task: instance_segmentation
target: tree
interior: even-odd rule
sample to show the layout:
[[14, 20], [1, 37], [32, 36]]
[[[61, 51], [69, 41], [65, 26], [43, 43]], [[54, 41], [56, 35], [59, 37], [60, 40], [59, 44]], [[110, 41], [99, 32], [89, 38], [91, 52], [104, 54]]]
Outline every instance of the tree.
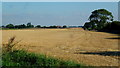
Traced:
[[3, 25], [0, 27], [5, 28], [5, 26]]
[[64, 24], [63, 28], [67, 28], [66, 24], [65, 26]]
[[23, 24], [19, 26], [21, 26], [21, 28], [26, 28], [26, 26], [27, 25]]
[[103, 28], [106, 24], [113, 21], [113, 17], [112, 13], [108, 11], [105, 9], [100, 9], [93, 11], [89, 18], [89, 20], [92, 25], [92, 29], [95, 29], [96, 26], [98, 31], [99, 30]]
[[47, 26], [43, 26], [42, 28], [47, 28]]
[[41, 28], [41, 26], [39, 25], [37, 25], [36, 28]]
[[109, 23], [102, 29], [99, 31], [103, 31], [115, 33], [119, 33], [120, 35], [120, 29], [119, 31], [120, 27], [120, 22], [118, 21], [114, 21], [110, 23]]
[[5, 26], [7, 27], [5, 28], [11, 28], [9, 29], [14, 28], [14, 25], [13, 24], [9, 24]]
[[19, 25], [15, 25], [14, 27], [18, 29], [19, 29]]
[[27, 24], [27, 28], [33, 28], [35, 26], [31, 24], [31, 22], [30, 22], [28, 23]]
[[86, 29], [90, 30], [92, 26], [90, 22], [86, 22], [83, 27], [85, 31]]
[[15, 25], [14, 27], [18, 29], [25, 28], [26, 28], [26, 25], [24, 24], [20, 24], [22, 25]]
[[119, 30], [120, 32], [120, 22], [118, 21], [113, 21], [111, 24], [111, 29], [114, 30]]

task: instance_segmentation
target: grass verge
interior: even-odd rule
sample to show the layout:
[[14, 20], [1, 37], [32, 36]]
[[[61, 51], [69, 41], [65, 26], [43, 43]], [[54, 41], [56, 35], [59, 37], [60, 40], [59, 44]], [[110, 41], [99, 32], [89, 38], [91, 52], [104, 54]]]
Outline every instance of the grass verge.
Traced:
[[25, 51], [21, 50], [14, 50], [14, 51], [3, 54], [2, 59], [2, 63], [3, 67], [12, 66], [16, 66], [14, 67], [18, 66], [17, 67], [25, 66], [29, 67], [29, 66], [33, 68], [45, 67], [52, 68], [54, 67], [57, 68], [55, 67], [59, 68], [66, 67], [64, 68], [68, 67], [72, 67], [83, 68], [87, 68], [89, 67], [84, 67], [83, 65], [70, 61], [65, 61], [57, 59], [50, 57], [48, 57], [44, 55], [40, 55], [32, 53], [29, 53]]
[[37, 54], [28, 52], [24, 50], [17, 50], [13, 49], [18, 42], [14, 42], [15, 38], [15, 37], [16, 36], [12, 37], [8, 40], [8, 43], [3, 45], [2, 61], [2, 67], [6, 67], [7, 68], [8, 66], [11, 67], [24, 67], [22, 66], [26, 67], [35, 68], [40, 68], [40, 67], [44, 68], [48, 67], [46, 68], [57, 68], [55, 67], [60, 68], [64, 68], [62, 67], [67, 68], [71, 67], [74, 68], [74, 67], [77, 68], [75, 67], [80, 68], [87, 68], [89, 67], [84, 67], [84, 65], [79, 64], [72, 61], [65, 61], [58, 59], [54, 59], [56, 58], [49, 57], [45, 55], [39, 54], [41, 55]]

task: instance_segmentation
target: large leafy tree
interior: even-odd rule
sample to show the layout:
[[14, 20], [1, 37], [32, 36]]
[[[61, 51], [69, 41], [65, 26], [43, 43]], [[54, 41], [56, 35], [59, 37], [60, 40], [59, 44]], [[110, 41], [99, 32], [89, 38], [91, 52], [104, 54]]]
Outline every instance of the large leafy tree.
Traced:
[[5, 28], [11, 28], [9, 29], [14, 28], [14, 25], [13, 24], [9, 24], [5, 26], [7, 27]]
[[90, 22], [88, 23], [91, 23], [92, 29], [96, 29], [99, 30], [103, 28], [106, 24], [113, 21], [113, 17], [112, 13], [108, 11], [105, 9], [97, 9], [99, 10], [94, 10], [90, 16], [89, 19]]

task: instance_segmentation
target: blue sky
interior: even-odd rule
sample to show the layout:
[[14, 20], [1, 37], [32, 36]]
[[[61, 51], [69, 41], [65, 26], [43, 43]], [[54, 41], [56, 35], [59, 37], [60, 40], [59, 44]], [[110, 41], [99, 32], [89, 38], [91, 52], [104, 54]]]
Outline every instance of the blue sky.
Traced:
[[116, 2], [3, 2], [2, 5], [2, 24], [5, 25], [9, 23], [16, 24], [22, 24], [30, 22], [35, 25], [38, 25], [39, 24], [43, 26], [45, 25], [49, 26], [50, 25], [69, 25], [67, 26], [72, 25], [84, 25], [85, 22], [88, 21], [88, 18], [93, 10], [104, 8], [113, 13], [114, 19], [117, 20], [118, 18], [118, 3]]
[[118, 2], [120, 0], [1, 0], [4, 2]]
[[2, 24], [2, 3], [0, 1], [0, 27]]

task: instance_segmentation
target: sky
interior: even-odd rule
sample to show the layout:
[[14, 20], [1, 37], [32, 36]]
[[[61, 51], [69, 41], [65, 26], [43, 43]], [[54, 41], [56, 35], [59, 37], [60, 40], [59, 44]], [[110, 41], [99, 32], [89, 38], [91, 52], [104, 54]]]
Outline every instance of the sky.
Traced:
[[2, 3], [0, 1], [0, 27], [2, 24]]
[[120, 22], [120, 0], [118, 3], [118, 19]]
[[2, 25], [5, 25], [10, 23], [18, 25], [16, 24], [28, 24], [26, 23], [30, 22], [34, 25], [50, 26], [51, 25], [60, 25], [63, 26], [61, 25], [73, 26], [71, 25], [76, 26], [83, 26], [86, 21], [87, 23], [88, 19], [88, 18], [91, 14], [91, 12], [97, 9], [106, 9], [111, 12], [112, 12], [113, 16], [114, 16], [114, 20], [118, 20], [118, 3], [116, 2], [3, 2], [2, 5]]
[[32, 2], [116, 2], [120, 1], [120, 0], [1, 0], [4, 2], [29, 2], [27, 1]]

